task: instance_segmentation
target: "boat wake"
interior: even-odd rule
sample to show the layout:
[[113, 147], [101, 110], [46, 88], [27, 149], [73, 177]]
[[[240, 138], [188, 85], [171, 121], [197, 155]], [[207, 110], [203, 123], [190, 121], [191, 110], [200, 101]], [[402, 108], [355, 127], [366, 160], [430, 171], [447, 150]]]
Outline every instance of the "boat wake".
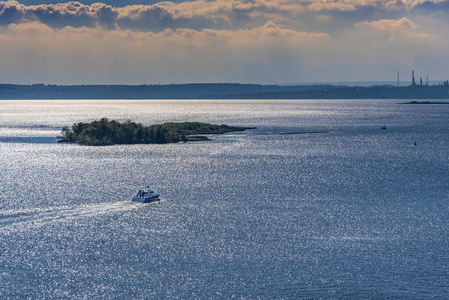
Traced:
[[88, 205], [74, 206], [65, 206], [57, 207], [16, 210], [4, 210], [0, 211], [0, 233], [8, 233], [20, 230], [38, 228], [48, 224], [70, 221], [80, 218], [89, 218], [102, 215], [111, 214], [123, 211], [128, 211], [142, 207], [140, 203], [126, 202], [117, 202], [113, 203], [105, 203]]

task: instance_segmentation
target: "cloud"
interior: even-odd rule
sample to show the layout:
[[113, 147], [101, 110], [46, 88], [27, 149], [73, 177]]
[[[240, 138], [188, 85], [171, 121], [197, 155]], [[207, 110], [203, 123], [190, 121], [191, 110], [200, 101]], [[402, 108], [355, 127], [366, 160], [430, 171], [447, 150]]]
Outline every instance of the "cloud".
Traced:
[[43, 82], [54, 82], [56, 77], [59, 83], [143, 83], [189, 81], [193, 82], [213, 78], [217, 81], [259, 82], [265, 80], [263, 76], [276, 78], [281, 74], [286, 77], [300, 61], [310, 59], [315, 49], [329, 43], [329, 36], [324, 33], [314, 33], [300, 32], [269, 22], [259, 27], [234, 31], [206, 29], [199, 31], [187, 28], [174, 30], [168, 29], [157, 33], [82, 27], [77, 28], [68, 26], [62, 29], [54, 29], [38, 22], [30, 22], [21, 24], [13, 24], [0, 29], [0, 62], [3, 72], [0, 81], [7, 82], [14, 79], [35, 82], [32, 78], [39, 78]]
[[280, 0], [270, 1], [260, 0], [256, 1], [238, 0], [226, 0], [208, 1], [198, 0], [196, 1], [176, 3], [170, 2], [163, 2], [153, 5], [132, 5], [118, 9], [119, 14], [117, 22], [121, 28], [139, 29], [182, 28], [192, 28], [196, 29], [209, 28], [232, 28], [236, 29], [251, 26], [258, 26], [270, 20], [277, 21], [286, 20], [306, 11], [305, 7], [300, 2], [287, 0]]
[[432, 35], [428, 33], [423, 32], [419, 26], [407, 18], [404, 17], [399, 19], [385, 19], [377, 21], [369, 22], [363, 22], [355, 24], [356, 27], [363, 29], [368, 29], [372, 33], [378, 36], [387, 37], [389, 41], [404, 40], [421, 40], [430, 38]]
[[318, 11], [316, 12], [325, 11], [352, 11], [356, 10], [356, 7], [351, 3], [331, 2], [333, 3], [325, 2], [315, 2], [308, 5], [307, 8], [310, 11]]
[[94, 27], [98, 26], [113, 30], [116, 26], [115, 21], [119, 13], [113, 7], [100, 3], [98, 3], [87, 6], [77, 2], [71, 2], [58, 4], [25, 6], [15, 1], [9, 1], [7, 2], [0, 2], [0, 24], [4, 25], [34, 21], [40, 22], [49, 26], [56, 28], [62, 28], [66, 26], [70, 26], [79, 27], [83, 26]]
[[440, 3], [448, 1], [446, 0], [399, 0], [401, 1], [393, 0], [339, 0], [335, 1], [331, 0], [323, 0], [319, 1], [311, 1], [318, 6], [322, 5], [325, 10], [325, 4], [334, 4], [336, 9], [341, 9], [340, 7], [344, 5], [351, 5], [354, 7], [368, 7], [366, 6], [374, 7], [385, 10], [398, 10], [405, 9], [410, 10], [425, 3]]
[[24, 15], [23, 10], [25, 6], [18, 3], [18, 2], [9, 1], [7, 2], [0, 2], [0, 23], [1, 25], [5, 25], [13, 23], [17, 23], [21, 21], [24, 17]]
[[442, 14], [436, 10], [447, 6], [446, 2], [436, 1], [356, 0], [194, 0], [186, 2], [161, 2], [150, 5], [132, 5], [119, 7], [98, 3], [87, 5], [76, 2], [46, 5], [24, 5], [14, 1], [0, 2], [0, 82], [93, 83], [157, 83], [218, 81], [225, 82], [268, 82], [331, 81], [335, 78], [353, 80], [345, 75], [361, 78], [360, 73], [375, 80], [387, 73], [396, 74], [399, 64], [411, 69], [415, 64], [439, 66], [441, 75], [447, 73], [449, 21], [446, 17], [433, 18], [433, 14]]
[[161, 31], [165, 29], [190, 28], [197, 30], [206, 28], [217, 29], [233, 29], [248, 28], [260, 26], [271, 20], [277, 23], [294, 24], [301, 24], [301, 20], [310, 18], [310, 14], [317, 14], [315, 18], [331, 13], [351, 13], [341, 16], [346, 21], [354, 20], [369, 7], [373, 9], [373, 14], [386, 11], [405, 12], [413, 9], [426, 7], [431, 10], [432, 4], [439, 9], [445, 1], [437, 0], [426, 1], [422, 0], [405, 0], [401, 1], [391, 0], [260, 0], [217, 0], [213, 1], [199, 0], [175, 3], [166, 1], [150, 5], [131, 5], [123, 7], [115, 7], [101, 3], [87, 5], [76, 2], [72, 2], [56, 4], [24, 5], [16, 1], [0, 2], [0, 25], [5, 25], [30, 21], [37, 21], [54, 28], [62, 28], [66, 26], [79, 27], [94, 27], [99, 26], [106, 29], [114, 29], [118, 28], [147, 31]]

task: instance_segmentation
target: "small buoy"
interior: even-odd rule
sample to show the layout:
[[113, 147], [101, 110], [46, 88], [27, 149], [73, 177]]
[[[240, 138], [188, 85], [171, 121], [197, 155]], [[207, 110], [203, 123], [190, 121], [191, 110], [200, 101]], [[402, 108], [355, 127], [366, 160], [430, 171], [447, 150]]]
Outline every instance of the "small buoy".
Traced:
[[414, 143], [415, 147], [417, 144], [415, 141]]
[[386, 130], [386, 126], [382, 126], [381, 129]]

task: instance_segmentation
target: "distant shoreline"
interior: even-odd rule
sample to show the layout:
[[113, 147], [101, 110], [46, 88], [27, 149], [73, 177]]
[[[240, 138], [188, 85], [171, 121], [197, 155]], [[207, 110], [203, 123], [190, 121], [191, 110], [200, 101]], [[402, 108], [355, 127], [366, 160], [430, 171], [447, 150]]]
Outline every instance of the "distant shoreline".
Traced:
[[288, 85], [284, 86], [274, 85], [244, 84], [232, 83], [204, 83], [200, 84], [141, 85], [67, 85], [69, 86], [37, 84], [29, 85], [0, 84], [0, 100], [35, 100], [94, 99], [216, 99], [349, 99], [449, 99], [449, 85], [444, 84], [431, 86], [424, 85], [396, 86], [389, 85], [375, 86], [338, 86], [326, 84], [320, 85]]

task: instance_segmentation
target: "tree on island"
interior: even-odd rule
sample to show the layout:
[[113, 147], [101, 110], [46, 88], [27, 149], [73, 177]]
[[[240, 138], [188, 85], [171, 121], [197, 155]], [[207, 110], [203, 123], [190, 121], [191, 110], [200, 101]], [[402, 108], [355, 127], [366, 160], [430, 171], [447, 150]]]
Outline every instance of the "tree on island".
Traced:
[[63, 142], [76, 143], [84, 145], [95, 145], [93, 146], [120, 144], [156, 144], [175, 143], [188, 140], [188, 135], [199, 134], [218, 134], [235, 131], [240, 131], [253, 128], [243, 127], [237, 127], [225, 125], [216, 125], [205, 123], [194, 122], [174, 123], [166, 123], [147, 126], [127, 120], [123, 123], [105, 118], [103, 118], [99, 121], [95, 121], [88, 123], [79, 122], [73, 124], [71, 130], [66, 126], [62, 127], [61, 135], [58, 142]]

